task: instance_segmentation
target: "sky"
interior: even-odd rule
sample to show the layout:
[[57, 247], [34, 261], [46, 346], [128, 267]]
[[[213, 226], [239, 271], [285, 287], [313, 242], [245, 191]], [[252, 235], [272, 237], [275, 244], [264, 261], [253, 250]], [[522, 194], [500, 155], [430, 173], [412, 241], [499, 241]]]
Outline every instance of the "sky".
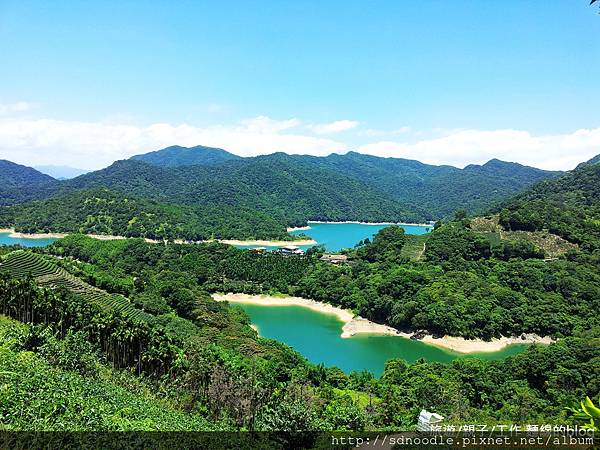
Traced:
[[600, 8], [589, 6], [589, 0], [503, 0], [463, 0], [191, 1], [56, 1], [0, 0], [0, 158], [28, 165], [64, 165], [95, 170], [120, 159], [172, 145], [220, 147], [244, 157], [275, 152], [321, 155], [351, 151], [460, 167], [497, 158], [547, 169], [568, 170], [600, 152]]

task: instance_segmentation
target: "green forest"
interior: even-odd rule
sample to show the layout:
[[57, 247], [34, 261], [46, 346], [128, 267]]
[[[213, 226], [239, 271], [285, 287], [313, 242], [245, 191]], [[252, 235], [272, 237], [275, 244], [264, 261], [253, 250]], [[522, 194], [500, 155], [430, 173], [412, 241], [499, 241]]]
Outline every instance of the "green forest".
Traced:
[[130, 237], [142, 237], [150, 239], [171, 241], [175, 240], [198, 241], [214, 239], [268, 239], [291, 240], [295, 237], [288, 234], [284, 220], [276, 220], [267, 214], [246, 208], [223, 205], [175, 205], [123, 194], [104, 188], [77, 190], [67, 195], [38, 201], [29, 202], [7, 208], [0, 208], [0, 227], [14, 227], [17, 231], [27, 233], [46, 232], [57, 232], [111, 235]]
[[[592, 418], [580, 404], [587, 398], [596, 405], [600, 391], [600, 252], [597, 228], [599, 165], [589, 164], [536, 187], [488, 212], [488, 217], [472, 217], [460, 210], [450, 219], [437, 222], [432, 234], [420, 237], [408, 236], [399, 226], [390, 226], [345, 252], [350, 263], [335, 265], [319, 260], [324, 248], [315, 247], [302, 256], [255, 252], [217, 243], [182, 244], [173, 240], [187, 229], [157, 231], [157, 225], [184, 216], [204, 223], [203, 210], [191, 205], [164, 209], [162, 204], [97, 189], [72, 196], [72, 205], [64, 208], [48, 199], [37, 204], [54, 211], [55, 220], [82, 233], [128, 231], [132, 239], [101, 241], [76, 233], [40, 249], [0, 248], [0, 393], [0, 428], [7, 430], [237, 430], [335, 431], [413, 430], [421, 408], [441, 413], [449, 424], [555, 423], [589, 425]], [[243, 310], [212, 300], [211, 293], [234, 292], [296, 295], [347, 308], [364, 317], [406, 331], [484, 339], [533, 333], [554, 338], [552, 345], [530, 345], [525, 351], [500, 361], [484, 361], [470, 356], [445, 364], [419, 360], [411, 365], [400, 359], [389, 360], [379, 378], [368, 372], [345, 373], [338, 368], [312, 364], [289, 346], [257, 336]], [[285, 442], [270, 442], [273, 448], [295, 445], [315, 446], [318, 435], [288, 435]], [[44, 224], [43, 217], [24, 204], [22, 223]], [[223, 221], [243, 227], [244, 217], [227, 215], [222, 207]], [[564, 242], [549, 255], [545, 242]], [[140, 237], [163, 238], [163, 243], [149, 243]], [[548, 213], [560, 203], [563, 214]], [[85, 228], [89, 215], [99, 218]], [[79, 201], [84, 205], [80, 214], [75, 213]], [[581, 218], [579, 229], [572, 217]], [[496, 224], [488, 230], [483, 224]]]

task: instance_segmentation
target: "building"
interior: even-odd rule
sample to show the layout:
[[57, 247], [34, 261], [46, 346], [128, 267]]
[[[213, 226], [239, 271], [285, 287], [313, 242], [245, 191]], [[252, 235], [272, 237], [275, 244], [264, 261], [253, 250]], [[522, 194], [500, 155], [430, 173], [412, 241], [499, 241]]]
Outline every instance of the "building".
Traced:
[[303, 255], [305, 252], [303, 250], [296, 246], [292, 245], [287, 245], [289, 246], [284, 246], [279, 248], [279, 252], [283, 254], [290, 255], [294, 254], [297, 255]]
[[337, 254], [323, 254], [325, 255], [321, 256], [320, 260], [323, 261], [335, 264], [347, 263], [348, 259], [347, 255]]
[[444, 417], [436, 413], [430, 412], [424, 409], [420, 413], [418, 419], [417, 430], [421, 432], [430, 432], [439, 430], [439, 427], [444, 418]]

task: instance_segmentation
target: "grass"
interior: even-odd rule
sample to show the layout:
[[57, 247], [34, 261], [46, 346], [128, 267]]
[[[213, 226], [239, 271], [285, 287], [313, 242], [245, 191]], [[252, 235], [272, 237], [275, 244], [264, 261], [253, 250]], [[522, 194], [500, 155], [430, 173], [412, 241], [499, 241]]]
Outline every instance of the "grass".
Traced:
[[426, 241], [427, 241], [429, 235], [423, 234], [425, 235], [405, 235], [406, 240], [401, 252], [401, 255], [413, 261], [418, 261], [422, 259]]

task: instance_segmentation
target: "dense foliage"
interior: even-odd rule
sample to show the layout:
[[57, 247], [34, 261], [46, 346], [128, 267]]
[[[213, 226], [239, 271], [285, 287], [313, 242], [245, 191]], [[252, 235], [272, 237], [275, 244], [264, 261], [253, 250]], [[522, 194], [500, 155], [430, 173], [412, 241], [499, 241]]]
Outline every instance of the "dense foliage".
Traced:
[[313, 158], [314, 163], [357, 178], [380, 190], [402, 204], [416, 206], [426, 213], [426, 219], [440, 219], [451, 215], [461, 207], [471, 213], [484, 211], [492, 204], [518, 193], [527, 187], [545, 178], [552, 177], [555, 173], [494, 159], [483, 165], [470, 165], [462, 169], [450, 166], [436, 166], [424, 164], [418, 161], [393, 158], [383, 158], [352, 152], [342, 155], [332, 154], [325, 158]]
[[12, 226], [18, 231], [29, 233], [42, 232], [69, 232], [112, 235], [131, 237], [142, 237], [159, 240], [170, 240], [179, 239], [195, 241], [213, 239], [272, 239], [291, 240], [291, 236], [287, 234], [285, 222], [275, 220], [266, 214], [245, 208], [220, 205], [178, 205], [161, 203], [100, 188], [89, 190], [82, 190], [54, 198], [17, 205], [10, 208], [0, 208], [0, 226]]
[[508, 229], [513, 230], [541, 230], [545, 229], [570, 241], [579, 245], [585, 249], [592, 251], [600, 249], [600, 163], [591, 162], [581, 166], [575, 170], [557, 179], [544, 182], [518, 196], [504, 205], [500, 212], [500, 223]]
[[240, 157], [221, 149], [202, 146], [189, 147], [172, 146], [164, 149], [134, 156], [130, 159], [141, 161], [158, 166], [167, 167], [173, 167], [197, 165], [216, 165], [228, 161], [240, 159]]
[[[458, 360], [449, 365], [420, 361], [410, 366], [401, 360], [389, 360], [380, 380], [367, 373], [345, 374], [338, 369], [311, 365], [289, 348], [271, 341], [257, 338], [241, 311], [213, 301], [202, 291], [208, 280], [218, 279], [212, 265], [226, 256], [251, 254], [222, 245], [151, 245], [139, 240], [103, 242], [74, 235], [55, 244], [52, 251], [63, 255], [62, 259], [37, 256], [3, 264], [4, 274], [0, 282], [2, 314], [29, 324], [24, 326], [6, 319], [0, 319], [0, 387], [0, 423], [3, 428], [46, 430], [165, 430], [246, 429], [269, 430], [356, 430], [413, 428], [420, 408], [435, 410], [447, 417], [448, 423], [571, 422], [565, 406], [574, 406], [587, 395], [595, 399], [600, 389], [600, 332], [582, 332], [547, 347], [535, 347], [504, 361], [485, 362], [475, 359]], [[93, 283], [112, 277], [116, 282], [107, 285], [107, 290], [124, 289], [140, 307], [154, 307], [153, 319], [141, 324], [87, 301], [85, 296], [69, 290], [39, 288], [36, 280], [51, 269], [40, 261], [51, 262]], [[29, 277], [13, 278], [17, 268], [34, 267]], [[81, 262], [64, 256], [77, 252]], [[208, 263], [207, 272], [191, 272]], [[290, 266], [304, 258], [288, 258]], [[106, 263], [112, 256], [115, 265]]]
[[15, 204], [30, 200], [38, 197], [44, 191], [52, 194], [59, 183], [51, 177], [29, 167], [17, 164], [4, 160], [0, 160], [0, 206]]

